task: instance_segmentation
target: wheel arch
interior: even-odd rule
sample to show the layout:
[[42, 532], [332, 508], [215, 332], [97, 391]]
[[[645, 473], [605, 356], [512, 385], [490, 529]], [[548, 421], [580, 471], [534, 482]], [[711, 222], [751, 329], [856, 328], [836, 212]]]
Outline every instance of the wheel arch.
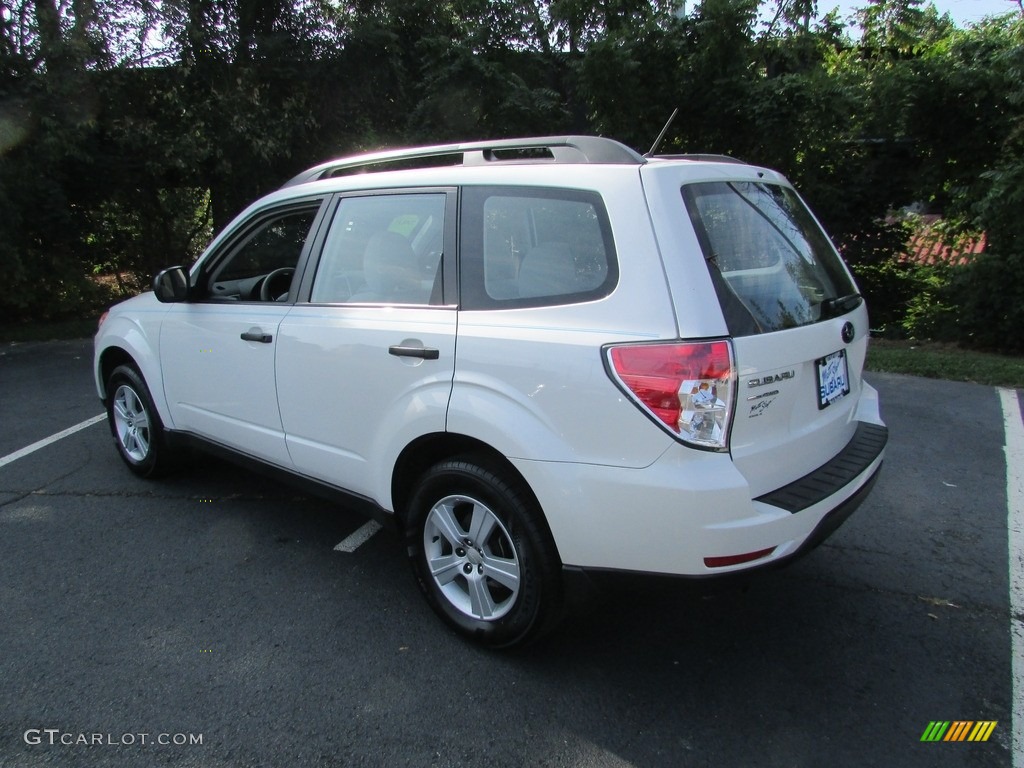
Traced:
[[539, 521], [557, 551], [557, 543], [554, 539], [544, 510], [531, 486], [511, 461], [489, 444], [472, 437], [455, 433], [434, 433], [419, 437], [405, 448], [396, 461], [392, 475], [391, 490], [392, 504], [400, 529], [405, 529], [408, 513], [408, 504], [414, 492], [416, 481], [432, 466], [440, 462], [460, 457], [477, 461], [484, 467], [500, 473], [510, 481], [519, 485], [539, 514]]
[[136, 370], [147, 387], [154, 406], [165, 429], [171, 429], [172, 425], [168, 405], [164, 397], [163, 385], [159, 367], [152, 352], [145, 348], [141, 350], [135, 349], [129, 344], [112, 343], [101, 350], [97, 355], [95, 364], [98, 392], [102, 401], [106, 403], [110, 393], [106, 391], [109, 378], [113, 371], [120, 365], [127, 365]]
[[118, 346], [110, 346], [102, 351], [98, 360], [98, 385], [101, 397], [105, 402], [110, 393], [105, 390], [111, 375], [116, 368], [121, 365], [128, 365], [142, 373], [139, 365], [132, 355], [126, 350]]

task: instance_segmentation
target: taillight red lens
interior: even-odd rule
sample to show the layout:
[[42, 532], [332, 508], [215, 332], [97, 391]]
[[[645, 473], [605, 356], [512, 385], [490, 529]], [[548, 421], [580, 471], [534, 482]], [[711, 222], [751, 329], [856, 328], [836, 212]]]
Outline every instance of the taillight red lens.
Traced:
[[735, 376], [730, 342], [722, 340], [707, 342], [682, 342], [647, 344], [628, 344], [609, 347], [608, 356], [614, 374], [621, 386], [636, 402], [675, 435], [689, 443], [703, 447], [725, 450], [728, 446], [728, 434], [735, 395]]

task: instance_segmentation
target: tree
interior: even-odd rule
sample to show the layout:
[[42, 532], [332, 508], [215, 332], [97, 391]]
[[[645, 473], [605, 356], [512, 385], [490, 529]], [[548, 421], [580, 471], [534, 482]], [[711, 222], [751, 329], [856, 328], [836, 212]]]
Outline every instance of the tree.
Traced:
[[949, 290], [961, 309], [959, 328], [959, 341], [990, 348], [1024, 352], [1024, 218], [1020, 215], [1024, 202], [1024, 18], [991, 20], [958, 38], [950, 53], [962, 56], [969, 51], [980, 81], [996, 96], [990, 103], [998, 108], [990, 110], [1001, 131], [994, 126], [984, 133], [986, 148], [994, 154], [993, 158], [986, 157], [988, 168], [975, 179], [963, 179], [963, 174], [957, 175], [962, 184], [951, 191], [953, 206], [962, 213], [965, 220], [987, 234], [988, 248], [983, 256], [956, 275]]
[[309, 0], [9, 0], [0, 17], [0, 254], [15, 284], [1, 301], [7, 313], [54, 306], [54, 295], [72, 312], [88, 304], [94, 270], [144, 277], [162, 265], [189, 260], [213, 226], [220, 227], [247, 202], [326, 156], [396, 144], [563, 132], [602, 132], [641, 150], [648, 147], [675, 106], [681, 112], [662, 144], [663, 151], [719, 152], [780, 169], [798, 184], [868, 288], [875, 317], [900, 327], [923, 280], [896, 256], [903, 232], [889, 214], [914, 201], [941, 210], [964, 227], [985, 227], [993, 255], [979, 270], [949, 283], [963, 298], [942, 298], [998, 325], [984, 314], [985, 287], [998, 270], [1015, 276], [1013, 254], [1021, 252], [1017, 193], [1022, 183], [1021, 20], [1014, 13], [962, 31], [923, 0], [864, 0], [861, 38], [850, 37], [835, 11], [819, 19], [816, 0], [516, 0], [355, 0], [345, 5]]

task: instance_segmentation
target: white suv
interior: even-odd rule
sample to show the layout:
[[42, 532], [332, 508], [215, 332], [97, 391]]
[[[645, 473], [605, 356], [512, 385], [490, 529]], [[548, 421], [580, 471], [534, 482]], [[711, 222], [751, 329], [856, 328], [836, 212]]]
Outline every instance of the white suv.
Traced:
[[716, 156], [646, 157], [603, 137], [550, 137], [410, 149], [342, 159], [313, 168], [247, 208], [215, 239], [191, 269], [171, 268], [155, 277], [154, 290], [112, 308], [95, 340], [95, 374], [116, 446], [131, 471], [146, 477], [164, 470], [183, 441], [277, 469], [359, 507], [401, 531], [422, 590], [435, 610], [456, 629], [492, 647], [522, 643], [551, 627], [561, 612], [566, 573], [608, 570], [704, 577], [782, 562], [820, 543], [863, 501], [880, 467], [887, 438], [875, 391], [860, 378], [869, 337], [867, 310], [835, 248], [787, 181], [775, 172]]

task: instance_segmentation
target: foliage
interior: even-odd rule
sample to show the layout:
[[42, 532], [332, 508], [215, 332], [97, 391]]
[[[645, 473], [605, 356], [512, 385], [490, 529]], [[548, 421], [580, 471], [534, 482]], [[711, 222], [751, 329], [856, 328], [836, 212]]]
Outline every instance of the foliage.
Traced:
[[915, 265], [911, 271], [911, 280], [914, 290], [906, 306], [906, 310], [901, 322], [902, 329], [908, 338], [921, 339], [954, 340], [960, 335], [959, 326], [962, 304], [957, 303], [956, 291], [950, 288], [956, 271], [945, 265]]
[[995, 96], [991, 108], [1002, 118], [980, 135], [988, 149], [976, 179], [963, 180], [953, 189], [952, 202], [963, 218], [988, 235], [988, 250], [983, 256], [954, 275], [949, 285], [950, 301], [956, 301], [959, 313], [958, 340], [978, 347], [1024, 352], [1024, 218], [1020, 213], [1024, 204], [1024, 19], [1000, 24], [991, 22], [954, 39], [950, 50], [962, 58], [968, 51], [979, 70], [979, 79]]
[[[645, 151], [675, 107], [681, 111], [665, 138], [661, 151], [729, 154], [781, 170], [793, 179], [836, 241], [868, 296], [874, 325], [894, 335], [929, 336], [1005, 348], [1024, 336], [1024, 216], [1024, 22], [1014, 13], [961, 30], [923, 0], [863, 0], [853, 35], [836, 12], [813, 0], [357, 0], [347, 4], [305, 0], [13, 0], [0, 9], [0, 260], [10, 284], [0, 306], [12, 318], [77, 315], [145, 283], [158, 267], [192, 260], [208, 237], [255, 197], [326, 156], [396, 144], [567, 132], [602, 133]], [[953, 229], [985, 230], [989, 254], [963, 269], [914, 265], [901, 258], [906, 232], [891, 221], [893, 212], [913, 203], [944, 214]]]
[[915, 278], [917, 273], [913, 265], [896, 257], [909, 238], [909, 230], [901, 223], [876, 222], [874, 226], [862, 230], [839, 243], [841, 252], [854, 271], [859, 287], [866, 298], [871, 312], [872, 328], [885, 336], [898, 337], [903, 335], [902, 323], [906, 309], [920, 288]]

